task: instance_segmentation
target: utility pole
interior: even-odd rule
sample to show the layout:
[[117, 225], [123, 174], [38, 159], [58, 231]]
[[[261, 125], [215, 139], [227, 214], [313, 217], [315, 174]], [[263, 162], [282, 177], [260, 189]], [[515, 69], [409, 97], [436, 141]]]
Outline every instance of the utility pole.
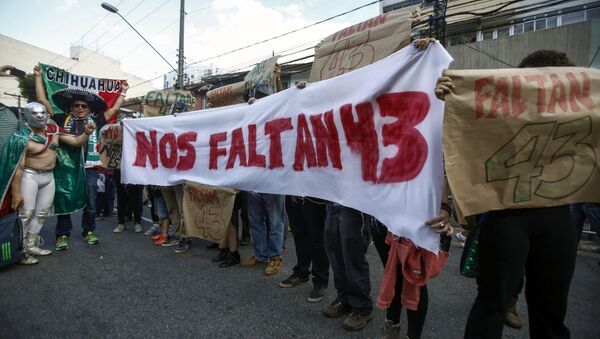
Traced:
[[13, 94], [5, 92], [4, 93], [5, 95], [9, 95], [9, 96], [17, 98], [18, 102], [18, 107], [20, 110], [21, 106], [21, 97], [22, 97], [21, 95]]
[[180, 5], [180, 21], [179, 38], [178, 61], [178, 73], [175, 87], [180, 90], [183, 86], [184, 76], [184, 32], [185, 10], [185, 0], [181, 0]]
[[447, 5], [447, 0], [435, 0], [433, 7], [433, 14], [429, 17], [430, 32], [430, 36], [436, 38], [444, 47], [446, 44], [445, 38], [446, 26], [446, 20], [445, 20]]

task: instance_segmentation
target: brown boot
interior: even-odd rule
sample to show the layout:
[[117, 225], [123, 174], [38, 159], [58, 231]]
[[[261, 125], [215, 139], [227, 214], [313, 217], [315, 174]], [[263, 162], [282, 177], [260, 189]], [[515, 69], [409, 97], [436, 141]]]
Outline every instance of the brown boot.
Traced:
[[511, 305], [508, 310], [505, 317], [505, 324], [510, 327], [517, 329], [518, 329], [522, 328], [522, 324], [519, 317], [517, 312], [516, 309], [517, 298], [514, 298], [511, 303]]
[[353, 312], [349, 316], [345, 318], [342, 324], [343, 328], [349, 331], [357, 331], [362, 330], [366, 326], [368, 322], [372, 320], [373, 316], [371, 313], [364, 315], [358, 314]]

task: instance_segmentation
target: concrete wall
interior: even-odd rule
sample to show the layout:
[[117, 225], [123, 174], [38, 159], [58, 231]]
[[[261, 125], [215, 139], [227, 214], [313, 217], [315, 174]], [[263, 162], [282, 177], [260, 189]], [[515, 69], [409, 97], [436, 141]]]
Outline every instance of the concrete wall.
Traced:
[[[477, 69], [506, 68], [510, 67], [476, 50], [478, 49], [487, 53], [498, 59], [516, 67], [523, 58], [532, 52], [542, 49], [548, 49], [562, 51], [578, 66], [588, 67], [595, 51], [600, 42], [600, 35], [598, 31], [600, 27], [600, 20], [594, 20], [545, 30], [530, 32], [520, 35], [512, 36], [455, 46], [447, 47], [448, 51], [455, 59], [450, 69]], [[595, 60], [596, 65], [600, 64], [600, 55]]]
[[[0, 34], [0, 65], [11, 65], [28, 73], [32, 73], [34, 66], [40, 62], [53, 65], [77, 74], [85, 75], [104, 78], [121, 79], [126, 79], [131, 86], [144, 81], [143, 79], [128, 73], [121, 71], [119, 61], [115, 60], [81, 47], [71, 47], [71, 56], [78, 59], [78, 61]], [[12, 78], [0, 77], [0, 102], [8, 106], [18, 106], [17, 99], [6, 95], [5, 92], [13, 94], [20, 94], [17, 78]], [[153, 90], [151, 81], [142, 85], [134, 87], [128, 91], [128, 97], [144, 96], [148, 91]], [[21, 105], [27, 102], [22, 98]]]

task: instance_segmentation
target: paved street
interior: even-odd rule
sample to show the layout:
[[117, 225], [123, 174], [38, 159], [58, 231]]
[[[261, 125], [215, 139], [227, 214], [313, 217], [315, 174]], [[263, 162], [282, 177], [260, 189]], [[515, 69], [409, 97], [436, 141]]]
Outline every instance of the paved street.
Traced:
[[[40, 258], [40, 264], [33, 266], [14, 266], [0, 271], [0, 338], [52, 338], [141, 337], [264, 338], [379, 338], [383, 332], [384, 312], [375, 309], [375, 319], [362, 332], [351, 334], [340, 328], [341, 319], [326, 319], [320, 315], [319, 310], [333, 300], [334, 292], [331, 280], [328, 296], [320, 304], [306, 303], [310, 285], [285, 290], [277, 286], [278, 282], [288, 276], [294, 263], [293, 240], [289, 233], [282, 273], [268, 278], [257, 268], [243, 268], [239, 266], [223, 269], [210, 261], [217, 251], [205, 249], [206, 242], [194, 239], [194, 249], [189, 254], [175, 255], [172, 248], [155, 247], [147, 237], [134, 233], [132, 225], [122, 234], [113, 234], [114, 218], [98, 221], [99, 246], [91, 246], [84, 243], [76, 228], [68, 250]], [[442, 275], [429, 284], [429, 311], [423, 338], [461, 338], [466, 320], [476, 289], [474, 281], [460, 276], [458, 266], [461, 248], [453, 243], [451, 257]], [[574, 338], [600, 338], [600, 323], [598, 319], [600, 308], [600, 269], [598, 255], [583, 253], [578, 256], [576, 270], [571, 289], [567, 322]], [[372, 246], [369, 251], [373, 292], [375, 297], [383, 268]], [[55, 218], [50, 218], [42, 232], [48, 248], [52, 248]], [[505, 338], [528, 338], [527, 328], [517, 331], [506, 327]], [[519, 311], [527, 325], [524, 296], [520, 296]], [[240, 248], [243, 259], [251, 254], [251, 245]], [[403, 315], [403, 330], [407, 326]]]

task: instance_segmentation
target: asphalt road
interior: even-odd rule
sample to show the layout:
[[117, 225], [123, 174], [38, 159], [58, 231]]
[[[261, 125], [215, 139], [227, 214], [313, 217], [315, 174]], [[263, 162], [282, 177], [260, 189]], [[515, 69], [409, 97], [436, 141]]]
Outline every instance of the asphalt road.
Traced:
[[[295, 262], [293, 239], [289, 233], [282, 272], [272, 277], [264, 276], [261, 269], [236, 266], [222, 269], [210, 261], [217, 251], [205, 249], [206, 242], [195, 238], [193, 250], [187, 254], [175, 255], [172, 247], [155, 247], [148, 237], [134, 233], [131, 224], [123, 234], [113, 234], [114, 218], [98, 221], [97, 232], [102, 243], [92, 246], [84, 243], [77, 227], [70, 241], [70, 249], [40, 258], [40, 264], [32, 266], [14, 266], [0, 270], [0, 338], [146, 338], [150, 337], [253, 338], [379, 338], [383, 333], [385, 313], [375, 309], [375, 319], [362, 331], [350, 334], [340, 327], [342, 319], [326, 319], [318, 312], [336, 297], [331, 280], [327, 297], [321, 303], [313, 304], [306, 302], [310, 285], [289, 289], [278, 288], [278, 282], [289, 275]], [[458, 265], [461, 248], [453, 243], [450, 259], [443, 273], [429, 284], [429, 308], [423, 338], [461, 338], [468, 313], [475, 296], [475, 281], [459, 276]], [[573, 338], [600, 338], [600, 269], [598, 256], [584, 253], [578, 256], [575, 275], [571, 287], [567, 320]], [[373, 296], [377, 294], [382, 267], [372, 245], [368, 255], [371, 272]], [[526, 326], [520, 330], [505, 328], [504, 338], [528, 338], [526, 307], [523, 295], [517, 306]], [[41, 233], [51, 249], [55, 221], [51, 217]], [[251, 245], [240, 249], [243, 258], [252, 255]], [[403, 313], [403, 330], [407, 324]]]

